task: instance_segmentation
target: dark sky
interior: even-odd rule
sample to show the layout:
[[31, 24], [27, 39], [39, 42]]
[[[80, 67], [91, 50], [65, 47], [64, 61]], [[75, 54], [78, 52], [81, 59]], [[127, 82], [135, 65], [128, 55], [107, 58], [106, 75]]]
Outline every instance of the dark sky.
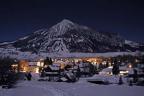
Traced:
[[70, 20], [79, 24], [86, 25], [97, 30], [98, 31], [117, 32], [125, 38], [136, 41], [144, 42], [144, 5], [142, 1], [138, 0], [123, 0], [125, 1], [119, 0], [93, 0], [95, 1], [87, 0], [35, 0], [0, 0], [0, 42], [5, 41], [12, 41], [29, 34], [37, 30], [38, 29], [47, 27], [48, 28], [64, 19], [65, 18]]

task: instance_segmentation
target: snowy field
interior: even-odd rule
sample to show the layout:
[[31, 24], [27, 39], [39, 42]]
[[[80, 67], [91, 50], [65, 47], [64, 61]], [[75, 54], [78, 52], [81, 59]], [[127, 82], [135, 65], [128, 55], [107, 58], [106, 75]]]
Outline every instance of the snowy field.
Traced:
[[111, 85], [99, 85], [91, 83], [88, 83], [86, 80], [86, 78], [81, 78], [78, 82], [74, 83], [58, 82], [39, 81], [38, 81], [35, 79], [34, 79], [31, 81], [19, 81], [15, 88], [8, 89], [4, 89], [0, 88], [0, 96], [143, 96], [144, 94], [144, 87], [138, 86], [129, 86], [125, 84], [123, 85], [109, 84]]
[[18, 50], [17, 51], [15, 47], [15, 49], [10, 49], [0, 48], [0, 57], [8, 57], [15, 58], [19, 60], [23, 60], [23, 59], [27, 60], [36, 61], [42, 58], [50, 57], [53, 58], [81, 58], [90, 57], [88, 58], [93, 57], [115, 57], [120, 55], [121, 56], [126, 55], [130, 55], [135, 56], [140, 55], [138, 54], [144, 55], [144, 52], [139, 52], [141, 53], [137, 52], [114, 52], [98, 53], [72, 53], [66, 52], [68, 53], [63, 52], [49, 53], [44, 53], [42, 52], [38, 54], [33, 54], [30, 52], [22, 52]]

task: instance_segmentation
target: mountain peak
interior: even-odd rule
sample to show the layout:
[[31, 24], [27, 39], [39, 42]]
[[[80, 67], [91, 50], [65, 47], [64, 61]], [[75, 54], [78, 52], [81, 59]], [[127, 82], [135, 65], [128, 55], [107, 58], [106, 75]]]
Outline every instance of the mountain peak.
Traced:
[[67, 19], [63, 19], [60, 23], [69, 24], [75, 24], [73, 22]]
[[75, 28], [76, 25], [74, 25], [76, 24], [71, 21], [67, 19], [63, 19], [62, 21], [51, 27], [51, 31], [50, 32], [53, 36], [57, 36], [63, 34], [69, 30]]
[[71, 21], [67, 19], [63, 19], [62, 21], [57, 24], [58, 25], [65, 27], [67, 27], [75, 24]]

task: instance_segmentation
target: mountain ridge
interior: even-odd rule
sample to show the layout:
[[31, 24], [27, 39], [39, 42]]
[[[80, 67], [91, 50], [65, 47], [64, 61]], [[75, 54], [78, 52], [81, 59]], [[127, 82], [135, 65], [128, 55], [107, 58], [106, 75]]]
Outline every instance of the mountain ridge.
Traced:
[[143, 51], [142, 48], [144, 48], [143, 44], [141, 49], [140, 44], [132, 41], [131, 42], [127, 40], [127, 41], [121, 37], [121, 36], [116, 33], [104, 32], [98, 32], [94, 30], [93, 29], [83, 25], [80, 25], [71, 21], [67, 19], [65, 19], [50, 28], [46, 28], [40, 29], [34, 32], [27, 36], [20, 38], [17, 40], [11, 43], [0, 44], [0, 47], [5, 47], [6, 49], [9, 44], [9, 47], [17, 48], [22, 51], [29, 51], [38, 53], [39, 52], [58, 53], [56, 52], [67, 53], [77, 52], [90, 53], [109, 52], [130, 51], [134, 51], [138, 50]]

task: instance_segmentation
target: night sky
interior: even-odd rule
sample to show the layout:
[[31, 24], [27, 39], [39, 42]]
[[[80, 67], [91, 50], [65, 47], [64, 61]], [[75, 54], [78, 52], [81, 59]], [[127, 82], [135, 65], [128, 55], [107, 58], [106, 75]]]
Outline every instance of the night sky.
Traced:
[[144, 42], [144, 37], [143, 39], [144, 33], [144, 4], [139, 0], [124, 0], [124, 2], [121, 0], [93, 0], [93, 2], [90, 0], [58, 0], [0, 0], [0, 42], [7, 41], [12, 41], [29, 34], [39, 29], [44, 28], [48, 28], [54, 25], [64, 19], [68, 19], [74, 22], [79, 24], [86, 25], [98, 31], [115, 32], [117, 32], [125, 38], [129, 39], [130, 40]]

